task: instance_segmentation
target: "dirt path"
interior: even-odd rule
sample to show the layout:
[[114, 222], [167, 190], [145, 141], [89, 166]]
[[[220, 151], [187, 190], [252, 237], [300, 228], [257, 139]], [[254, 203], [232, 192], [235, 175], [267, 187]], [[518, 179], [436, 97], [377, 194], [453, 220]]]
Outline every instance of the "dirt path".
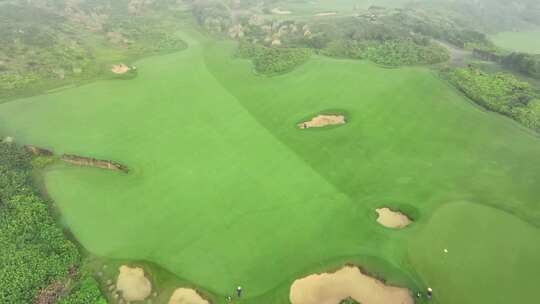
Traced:
[[290, 291], [290, 300], [292, 304], [339, 304], [340, 301], [350, 297], [362, 304], [414, 304], [414, 301], [408, 289], [386, 285], [382, 282], [376, 279], [362, 273], [359, 268], [352, 266], [346, 266], [341, 269], [333, 273], [314, 274], [295, 281], [292, 285]]
[[451, 66], [460, 67], [466, 66], [467, 62], [467, 58], [468, 59], [472, 57], [472, 53], [469, 51], [461, 49], [458, 48], [445, 42], [439, 41], [434, 41], [444, 47], [449, 52], [450, 56], [450, 58], [449, 62]]

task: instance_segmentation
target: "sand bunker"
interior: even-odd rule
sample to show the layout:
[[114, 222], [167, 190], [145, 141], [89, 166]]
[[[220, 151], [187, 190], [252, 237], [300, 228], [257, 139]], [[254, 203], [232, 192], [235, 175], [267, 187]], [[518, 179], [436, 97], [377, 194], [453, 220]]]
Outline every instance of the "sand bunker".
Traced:
[[287, 15], [293, 13], [290, 11], [286, 10], [282, 10], [279, 8], [275, 8], [270, 11], [274, 14], [283, 15]]
[[116, 64], [118, 65], [113, 65], [113, 67], [111, 69], [112, 72], [116, 74], [123, 74], [129, 71], [130, 69], [131, 68], [124, 64]]
[[290, 291], [290, 300], [292, 304], [337, 304], [341, 301], [349, 297], [362, 304], [413, 304], [414, 301], [408, 289], [386, 285], [382, 282], [376, 279], [362, 273], [358, 267], [350, 266], [346, 266], [336, 272], [332, 273], [315, 274], [295, 281], [292, 285]]
[[380, 208], [375, 210], [378, 214], [377, 222], [386, 227], [393, 228], [403, 228], [411, 224], [412, 222], [407, 215], [403, 214], [404, 213], [394, 211], [388, 208]]
[[319, 17], [322, 16], [330, 16], [335, 15], [338, 13], [336, 12], [322, 12], [324, 13], [318, 13], [314, 15]]
[[302, 123], [298, 124], [298, 127], [302, 129], [317, 127], [323, 127], [331, 125], [335, 125], [344, 124], [346, 123], [345, 118], [343, 115], [318, 115], [310, 120]]
[[209, 302], [200, 296], [195, 290], [186, 288], [179, 288], [175, 290], [168, 303], [171, 304], [209, 304]]
[[152, 287], [150, 281], [145, 277], [143, 269], [138, 267], [132, 268], [124, 265], [119, 268], [120, 273], [117, 279], [116, 286], [117, 290], [121, 292], [122, 296], [126, 301], [141, 301], [145, 299], [150, 295]]

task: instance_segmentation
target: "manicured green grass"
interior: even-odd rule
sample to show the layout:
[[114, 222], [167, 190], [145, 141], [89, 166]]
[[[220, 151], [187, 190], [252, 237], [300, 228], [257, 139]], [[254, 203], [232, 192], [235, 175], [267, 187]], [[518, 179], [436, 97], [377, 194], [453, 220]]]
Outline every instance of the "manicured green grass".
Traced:
[[[409, 257], [413, 265], [432, 287], [438, 303], [537, 303], [538, 272], [540, 261], [537, 257], [540, 250], [540, 234], [538, 229], [506, 213], [470, 202], [461, 202], [446, 205], [437, 210], [427, 224], [410, 240]], [[444, 253], [445, 247], [449, 253]]]
[[503, 32], [495, 35], [491, 37], [494, 43], [500, 47], [508, 50], [517, 51], [535, 54], [540, 54], [540, 30], [532, 30], [534, 31], [511, 32]]
[[[441, 296], [439, 303], [456, 303], [442, 296], [453, 288], [436, 280], [453, 274], [438, 264], [422, 264], [419, 246], [433, 222], [428, 219], [446, 203], [465, 200], [504, 209], [535, 225], [540, 225], [540, 209], [538, 205], [540, 173], [540, 140], [510, 120], [479, 109], [425, 68], [384, 69], [366, 62], [315, 57], [291, 73], [270, 78], [253, 74], [250, 61], [234, 58], [232, 44], [208, 41], [195, 35], [186, 39], [191, 46], [184, 52], [138, 61], [139, 77], [128, 81], [106, 81], [0, 105], [0, 131], [22, 142], [53, 148], [57, 153], [66, 152], [119, 161], [131, 167], [128, 175], [93, 169], [57, 166], [46, 171], [46, 182], [49, 193], [63, 213], [64, 221], [81, 243], [93, 253], [113, 258], [152, 261], [221, 298], [242, 284], [248, 303], [286, 303], [288, 288], [295, 278], [352, 261], [395, 283], [416, 289], [434, 285]], [[409, 211], [417, 223], [401, 232], [387, 229], [376, 224], [374, 207], [389, 206]], [[336, 111], [347, 114], [347, 125], [325, 129], [298, 130], [294, 125], [312, 114]], [[534, 262], [535, 256], [526, 254], [530, 247], [521, 244], [538, 236], [538, 229], [530, 227], [527, 234], [516, 235], [513, 257], [474, 252], [489, 262], [506, 263], [519, 256], [523, 263]], [[526, 270], [506, 268], [505, 272], [517, 278], [509, 287], [513, 294], [531, 278]], [[525, 224], [507, 213], [509, 232]], [[460, 303], [494, 303], [472, 295]], [[464, 269], [462, 276], [472, 275], [473, 270]], [[468, 237], [465, 229], [454, 237]], [[495, 288], [494, 293], [506, 292]]]

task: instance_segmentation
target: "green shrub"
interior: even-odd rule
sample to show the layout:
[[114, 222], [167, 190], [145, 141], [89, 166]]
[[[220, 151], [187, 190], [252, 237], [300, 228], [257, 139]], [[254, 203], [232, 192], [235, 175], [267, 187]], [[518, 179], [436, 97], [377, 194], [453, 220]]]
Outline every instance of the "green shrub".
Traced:
[[540, 130], [540, 95], [529, 83], [518, 80], [513, 75], [504, 73], [492, 74], [485, 73], [475, 68], [471, 67], [467, 68], [455, 69], [448, 72], [449, 80], [458, 88], [474, 101], [488, 109], [511, 117], [524, 125], [533, 129]]
[[311, 54], [310, 49], [300, 48], [287, 48], [267, 47], [243, 42], [239, 44], [238, 52], [237, 53], [239, 57], [251, 59], [257, 72], [266, 75], [272, 75], [290, 72], [300, 65], [304, 63], [310, 58]]
[[73, 287], [70, 294], [64, 297], [57, 302], [59, 304], [106, 304], [106, 301], [101, 294], [98, 287], [98, 284], [94, 278], [87, 274], [83, 274]]
[[415, 65], [422, 64], [431, 64], [443, 62], [449, 60], [449, 55], [445, 48], [439, 45], [428, 42], [427, 44], [423, 41], [420, 45], [412, 39], [395, 39], [382, 41], [377, 40], [355, 41], [350, 41], [342, 40], [329, 43], [322, 53], [329, 56], [347, 58], [370, 60], [378, 64], [390, 66]]
[[350, 297], [349, 297], [345, 299], [340, 302], [340, 304], [361, 304]]

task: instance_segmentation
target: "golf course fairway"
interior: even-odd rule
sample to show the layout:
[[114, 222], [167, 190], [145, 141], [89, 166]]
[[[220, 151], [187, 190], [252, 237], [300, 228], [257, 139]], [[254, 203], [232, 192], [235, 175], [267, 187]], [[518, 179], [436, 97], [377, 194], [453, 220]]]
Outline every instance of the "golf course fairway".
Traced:
[[491, 36], [492, 39], [496, 45], [505, 49], [513, 51], [524, 52], [534, 54], [540, 54], [540, 30], [532, 30], [530, 31], [508, 32], [502, 32], [495, 35]]
[[[57, 164], [45, 170], [47, 192], [61, 211], [63, 221], [86, 250], [108, 258], [151, 261], [221, 299], [241, 284], [247, 303], [287, 303], [289, 285], [299, 277], [354, 262], [392, 283], [413, 289], [434, 286], [436, 303], [456, 304], [501, 303], [531, 303], [534, 290], [530, 285], [539, 268], [538, 257], [540, 234], [540, 186], [540, 139], [511, 120], [476, 107], [426, 67], [385, 69], [364, 61], [338, 60], [315, 56], [293, 72], [275, 77], [256, 76], [249, 61], [235, 58], [233, 43], [215, 42], [194, 34], [184, 37], [190, 46], [182, 52], [137, 61], [138, 76], [131, 80], [107, 80], [0, 105], [0, 130], [18, 142], [53, 149], [57, 154], [68, 153], [117, 161], [130, 167], [129, 174]], [[389, 207], [406, 212], [415, 222], [399, 231], [378, 225], [375, 208]], [[345, 115], [347, 124], [317, 129], [298, 129], [297, 124], [321, 113]], [[474, 279], [480, 280], [481, 292], [473, 293]], [[501, 278], [508, 283], [510, 290], [496, 287]], [[497, 253], [501, 241], [512, 245]], [[451, 250], [446, 257], [442, 251], [445, 245]], [[482, 288], [491, 291], [488, 301]]]

